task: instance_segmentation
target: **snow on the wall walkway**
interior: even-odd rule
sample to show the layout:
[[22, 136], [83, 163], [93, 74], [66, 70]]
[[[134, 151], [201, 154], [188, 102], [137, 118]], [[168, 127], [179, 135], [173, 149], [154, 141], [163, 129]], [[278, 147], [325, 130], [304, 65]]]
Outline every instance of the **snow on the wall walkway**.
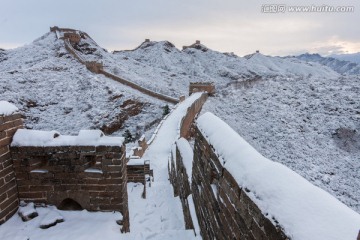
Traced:
[[355, 239], [360, 229], [360, 215], [346, 206], [328, 193], [312, 184], [299, 175], [283, 165], [272, 161], [264, 157], [259, 153], [230, 127], [220, 119], [211, 113], [207, 112], [200, 117], [197, 122], [198, 127], [209, 143], [213, 146], [223, 165], [232, 175], [240, 187], [246, 188], [251, 190], [250, 195], [252, 199], [260, 208], [265, 213], [269, 213], [269, 218], [274, 217], [284, 229], [286, 234], [294, 240], [302, 240], [306, 239], [317, 240], [348, 240]]
[[156, 137], [145, 153], [144, 158], [151, 160], [151, 164], [155, 167], [154, 170], [158, 167], [164, 170], [166, 174], [155, 174], [167, 178], [168, 177], [166, 173], [167, 172], [168, 156], [171, 151], [171, 145], [176, 141], [178, 137], [178, 133], [179, 123], [187, 111], [187, 108], [191, 106], [192, 103], [202, 96], [202, 92], [198, 92], [193, 94], [189, 97], [183, 102], [178, 105], [177, 107], [168, 117], [163, 123], [161, 128], [159, 130]]
[[151, 167], [154, 172], [154, 181], [146, 189], [146, 199], [141, 199], [140, 197], [143, 189], [142, 185], [131, 183], [128, 184], [130, 222], [131, 232], [125, 235], [123, 239], [198, 239], [200, 235], [194, 236], [193, 230], [186, 230], [185, 227], [183, 212], [180, 199], [173, 196], [173, 190], [168, 178], [168, 157], [171, 151], [171, 148], [178, 137], [178, 129], [179, 123], [186, 113], [188, 108], [195, 101], [200, 98], [202, 93], [194, 93], [184, 101], [178, 104], [177, 106], [162, 123], [149, 147], [146, 151], [142, 158], [146, 160], [150, 160]]
[[14, 105], [6, 101], [0, 101], [0, 115], [4, 115], [7, 116], [13, 114], [13, 113], [18, 111], [18, 108]]

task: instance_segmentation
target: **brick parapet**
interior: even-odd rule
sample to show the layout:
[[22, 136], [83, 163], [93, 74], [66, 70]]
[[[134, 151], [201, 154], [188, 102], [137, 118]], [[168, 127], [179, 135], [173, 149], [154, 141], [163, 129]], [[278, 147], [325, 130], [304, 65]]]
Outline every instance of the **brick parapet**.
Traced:
[[201, 110], [203, 105], [206, 101], [208, 96], [206, 93], [203, 93], [200, 98], [193, 102], [192, 104], [187, 110], [186, 114], [182, 119], [180, 123], [180, 137], [182, 137], [188, 139], [192, 136], [192, 133], [194, 128], [193, 123], [194, 125], [194, 120]]
[[203, 239], [268, 239], [275, 240], [288, 239], [281, 228], [275, 224], [276, 220], [267, 218], [266, 216], [251, 199], [249, 195], [250, 190], [240, 188], [235, 180], [229, 172], [221, 165], [217, 155], [196, 127], [195, 132], [194, 158], [193, 167], [192, 190], [195, 207]]
[[123, 231], [129, 231], [129, 221], [127, 187], [127, 176], [125, 154], [125, 145], [118, 146], [70, 146], [48, 147], [11, 147], [12, 158], [17, 181], [19, 196], [20, 200], [51, 204], [58, 206], [66, 199], [70, 198], [76, 201], [85, 209], [92, 211], [120, 211], [124, 218]]
[[183, 157], [180, 152], [177, 146], [176, 147], [175, 153], [171, 154], [168, 171], [169, 171], [169, 178], [174, 190], [174, 195], [175, 197], [179, 196], [182, 206], [185, 225], [185, 229], [194, 229], [194, 226], [191, 215], [188, 201], [188, 197], [191, 193], [189, 178], [183, 161]]
[[151, 175], [150, 164], [151, 163], [143, 163], [145, 164], [131, 165], [127, 165], [127, 182], [136, 182], [143, 183], [144, 185], [145, 179], [145, 175]]
[[4, 223], [7, 220], [17, 211], [19, 203], [18, 196], [18, 192], [16, 183], [15, 174], [11, 157], [10, 148], [10, 144], [15, 133], [19, 128], [23, 128], [23, 124], [22, 115], [18, 113], [13, 114], [8, 116], [0, 115], [0, 224]]

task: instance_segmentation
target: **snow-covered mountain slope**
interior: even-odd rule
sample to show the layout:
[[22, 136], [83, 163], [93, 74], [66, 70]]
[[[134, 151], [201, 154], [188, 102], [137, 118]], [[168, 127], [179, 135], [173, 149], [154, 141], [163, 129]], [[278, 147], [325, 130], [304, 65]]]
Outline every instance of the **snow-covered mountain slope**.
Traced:
[[336, 58], [330, 57], [323, 57], [318, 54], [311, 54], [307, 53], [298, 56], [295, 58], [308, 62], [316, 62], [328, 67], [341, 74], [355, 75], [360, 74], [360, 65], [354, 62], [347, 61], [344, 59], [345, 60], [340, 60]]
[[64, 47], [64, 42], [57, 39], [54, 33], [49, 33], [30, 44], [20, 48], [0, 52], [0, 99], [14, 103], [26, 115], [25, 124], [27, 128], [50, 130], [55, 129], [64, 134], [77, 134], [80, 129], [100, 128], [109, 134], [115, 131], [117, 135], [121, 134], [125, 129], [129, 129], [131, 133], [141, 134], [157, 122], [162, 116], [162, 107], [167, 103], [146, 96], [128, 87], [122, 85], [101, 75], [95, 75], [89, 71], [69, 54]]
[[116, 71], [121, 75], [125, 75], [135, 81], [142, 85], [159, 88], [165, 91], [169, 94], [179, 91], [185, 94], [187, 90], [188, 83], [196, 81], [212, 81], [219, 89], [233, 82], [240, 82], [256, 78], [267, 76], [300, 76], [307, 77], [312, 75], [316, 76], [337, 77], [337, 73], [328, 68], [315, 63], [306, 63], [295, 58], [291, 59], [285, 59], [277, 57], [266, 56], [258, 53], [243, 58], [232, 54], [221, 53], [210, 49], [200, 44], [194, 44], [193, 46], [181, 51], [174, 47], [174, 45], [166, 41], [160, 42], [144, 42], [137, 49], [130, 51], [118, 51], [113, 54], [117, 58], [116, 65], [111, 65], [110, 70]]
[[345, 61], [347, 61], [355, 63], [360, 64], [360, 52], [356, 53], [350, 54], [342, 54], [332, 55], [329, 57], [333, 57], [333, 58]]
[[311, 182], [329, 192], [356, 211], [360, 213], [360, 174], [359, 170], [360, 162], [360, 76], [348, 76], [335, 79], [323, 78], [286, 78], [282, 77], [268, 78], [263, 81], [258, 81], [250, 86], [229, 88], [219, 92], [215, 98], [209, 98], [202, 111], [210, 111], [221, 117], [264, 156], [287, 166], [301, 175]]

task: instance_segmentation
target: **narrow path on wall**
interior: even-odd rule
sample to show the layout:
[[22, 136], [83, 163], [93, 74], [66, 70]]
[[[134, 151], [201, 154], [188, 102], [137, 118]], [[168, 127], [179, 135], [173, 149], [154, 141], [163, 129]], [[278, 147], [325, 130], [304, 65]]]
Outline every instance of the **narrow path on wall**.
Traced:
[[128, 189], [129, 201], [130, 223], [131, 233], [124, 235], [130, 239], [196, 239], [193, 230], [185, 230], [185, 225], [181, 203], [178, 197], [174, 197], [173, 193], [173, 189], [168, 179], [168, 159], [173, 143], [177, 140], [179, 123], [187, 111], [187, 108], [196, 100], [201, 97], [201, 93], [195, 93], [183, 102], [178, 105], [171, 113], [161, 126], [156, 137], [145, 153], [142, 159], [149, 159], [151, 162], [151, 167], [154, 171], [154, 182], [151, 183], [151, 187], [147, 187], [147, 199], [141, 199], [143, 184], [128, 183]]

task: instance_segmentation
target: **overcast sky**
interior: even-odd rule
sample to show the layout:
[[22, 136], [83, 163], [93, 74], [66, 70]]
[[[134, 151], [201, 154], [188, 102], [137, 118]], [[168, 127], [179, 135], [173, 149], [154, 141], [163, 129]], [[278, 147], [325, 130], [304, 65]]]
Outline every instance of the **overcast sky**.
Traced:
[[[189, 45], [198, 40], [211, 49], [223, 52], [234, 52], [240, 56], [259, 50], [264, 54], [275, 55], [287, 55], [308, 52], [316, 52], [326, 55], [334, 53], [349, 53], [360, 52], [360, 0], [354, 0], [225, 0], [132, 0], [128, 1], [114, 0], [104, 0], [100, 1], [90, 0], [0, 0], [0, 48], [14, 48], [31, 42], [49, 31], [50, 26], [68, 27], [85, 31], [103, 47], [109, 50], [133, 49], [137, 46], [146, 38], [156, 41], [168, 40], [180, 48], [184, 45]], [[324, 5], [335, 6], [354, 6], [354, 12], [346, 13], [291, 13], [287, 11], [283, 13], [263, 13], [261, 9], [264, 4], [285, 4], [289, 6], [320, 6]]]

